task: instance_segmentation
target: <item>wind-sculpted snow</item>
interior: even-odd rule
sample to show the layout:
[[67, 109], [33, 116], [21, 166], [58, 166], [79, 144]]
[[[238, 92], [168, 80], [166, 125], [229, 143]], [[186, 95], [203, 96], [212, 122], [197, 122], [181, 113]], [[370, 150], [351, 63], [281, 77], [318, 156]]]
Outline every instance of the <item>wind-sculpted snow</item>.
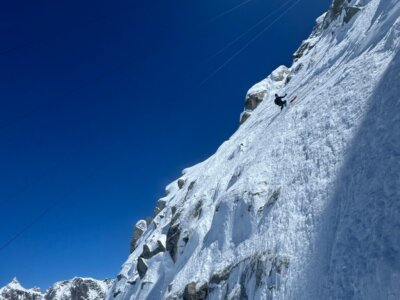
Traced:
[[[397, 234], [400, 228], [399, 127], [400, 3], [396, 0], [336, 1], [329, 12], [320, 18], [310, 38], [303, 42], [303, 50], [295, 55], [295, 61], [290, 70], [290, 79], [278, 84], [268, 81], [269, 90], [247, 120], [209, 159], [184, 171], [182, 177], [168, 186], [166, 196], [161, 199], [155, 218], [135, 243], [135, 249], [124, 264], [115, 284], [108, 295], [108, 299], [391, 299], [399, 299], [400, 259], [400, 240]], [[297, 100], [282, 112], [273, 102], [273, 93], [287, 93], [290, 98], [296, 94]], [[357, 11], [348, 8], [357, 7]]]

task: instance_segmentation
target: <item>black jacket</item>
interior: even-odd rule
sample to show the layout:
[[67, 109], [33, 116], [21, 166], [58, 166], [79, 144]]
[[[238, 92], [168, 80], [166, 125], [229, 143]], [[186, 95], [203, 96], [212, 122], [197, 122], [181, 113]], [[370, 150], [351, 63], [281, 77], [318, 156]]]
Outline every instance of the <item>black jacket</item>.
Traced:
[[278, 105], [282, 104], [283, 101], [281, 100], [287, 96], [287, 94], [283, 95], [285, 96], [276, 96], [274, 102], [276, 102], [274, 103]]

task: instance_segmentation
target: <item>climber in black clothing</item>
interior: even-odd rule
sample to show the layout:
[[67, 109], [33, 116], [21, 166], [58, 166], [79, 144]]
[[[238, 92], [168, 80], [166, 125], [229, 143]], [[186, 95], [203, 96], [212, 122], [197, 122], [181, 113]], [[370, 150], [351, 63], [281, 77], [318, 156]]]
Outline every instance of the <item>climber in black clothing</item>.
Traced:
[[274, 103], [279, 106], [281, 107], [281, 111], [286, 105], [286, 101], [284, 100], [285, 101], [281, 100], [287, 96], [287, 94], [286, 94], [283, 96], [278, 96], [278, 94], [275, 94], [275, 98]]

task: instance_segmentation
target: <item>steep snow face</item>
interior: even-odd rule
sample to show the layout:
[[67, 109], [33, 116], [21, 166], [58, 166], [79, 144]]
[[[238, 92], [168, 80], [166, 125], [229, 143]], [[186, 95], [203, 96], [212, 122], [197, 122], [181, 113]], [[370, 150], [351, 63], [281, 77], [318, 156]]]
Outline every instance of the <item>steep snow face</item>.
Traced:
[[[170, 184], [154, 219], [135, 242], [135, 249], [123, 265], [117, 280], [108, 295], [108, 299], [365, 299], [399, 299], [400, 261], [400, 154], [399, 150], [400, 140], [400, 85], [400, 2], [396, 0], [335, 0], [329, 12], [318, 19], [316, 28], [295, 55], [295, 62], [290, 68], [290, 82], [269, 86], [269, 90], [247, 120], [209, 159], [184, 171], [182, 177]], [[291, 97], [297, 95], [297, 100], [282, 112], [273, 102], [273, 93], [286, 93]]]
[[105, 299], [106, 293], [113, 283], [113, 280], [105, 280], [101, 281], [90, 278], [81, 278], [77, 277], [70, 280], [58, 282], [48, 289], [44, 294], [38, 288], [28, 289], [23, 288], [15, 277], [12, 282], [0, 289], [0, 300], [101, 300]]

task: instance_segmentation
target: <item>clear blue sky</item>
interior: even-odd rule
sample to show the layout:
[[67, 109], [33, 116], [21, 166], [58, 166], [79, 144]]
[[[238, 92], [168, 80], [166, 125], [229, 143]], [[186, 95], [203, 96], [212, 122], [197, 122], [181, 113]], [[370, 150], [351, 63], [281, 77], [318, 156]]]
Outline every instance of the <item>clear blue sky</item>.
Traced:
[[216, 16], [240, 4], [243, 0], [177, 1], [115, 1], [39, 0], [35, 1], [9, 1], [3, 4], [0, 14], [0, 68], [0, 140], [0, 246], [6, 242], [60, 199], [66, 199], [0, 252], [0, 287], [17, 275], [24, 286], [46, 288], [54, 282], [78, 276], [89, 276], [101, 279], [115, 276], [129, 253], [129, 244], [132, 228], [138, 219], [151, 215], [157, 199], [163, 196], [165, 185], [180, 176], [182, 169], [205, 159], [236, 130], [246, 91], [253, 84], [265, 77], [280, 64], [290, 65], [292, 53], [309, 34], [316, 18], [329, 7], [331, 0], [304, 0], [199, 89], [199, 83], [228, 59], [279, 14], [272, 17], [225, 52], [212, 60], [208, 58], [281, 4], [283, 0], [253, 0], [234, 11], [210, 22]]

